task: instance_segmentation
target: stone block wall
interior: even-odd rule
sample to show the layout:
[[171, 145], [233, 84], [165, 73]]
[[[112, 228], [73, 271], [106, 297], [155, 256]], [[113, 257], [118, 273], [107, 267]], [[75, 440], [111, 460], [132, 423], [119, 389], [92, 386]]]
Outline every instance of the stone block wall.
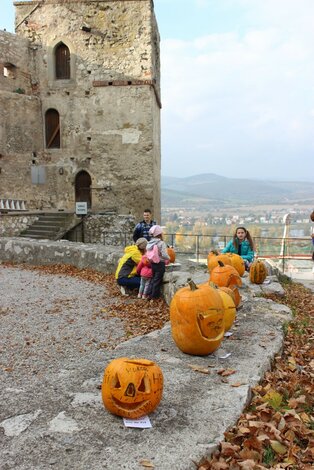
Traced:
[[[83, 170], [91, 177], [91, 210], [96, 213], [113, 207], [120, 214], [129, 213], [139, 218], [145, 207], [150, 207], [156, 217], [160, 218], [160, 72], [159, 55], [159, 34], [151, 0], [55, 0], [15, 2], [16, 14], [16, 36], [8, 33], [0, 33], [0, 62], [14, 62], [22, 72], [15, 80], [19, 87], [25, 89], [25, 96], [14, 93], [8, 79], [2, 76], [0, 80], [1, 137], [3, 173], [0, 197], [25, 198], [30, 209], [57, 209], [74, 210], [77, 197], [75, 187], [77, 175]], [[45, 129], [45, 113], [52, 108], [59, 112], [60, 128], [60, 148], [46, 148]], [[55, 79], [55, 49], [61, 42], [70, 50], [70, 77], [66, 79]], [[37, 173], [43, 176], [39, 184], [33, 181]]]
[[3, 31], [0, 31], [0, 90], [10, 92], [30, 94], [32, 87], [31, 75], [32, 73], [34, 64], [32, 58], [28, 45], [28, 40], [24, 38], [15, 36], [14, 34]]
[[118, 261], [122, 254], [122, 247], [106, 247], [99, 244], [83, 244], [66, 241], [61, 241], [35, 240], [4, 237], [0, 239], [0, 262], [10, 262], [18, 264], [22, 263], [39, 266], [43, 265], [66, 264], [82, 269], [88, 268], [105, 273], [112, 273], [115, 271]]
[[113, 214], [115, 215], [91, 215], [85, 218], [84, 223], [85, 243], [100, 243], [105, 245], [118, 246], [122, 247], [126, 244], [133, 244], [132, 235], [136, 223], [133, 216], [121, 216]]
[[33, 223], [38, 219], [38, 215], [34, 214], [20, 214], [16, 213], [8, 214], [0, 214], [0, 237], [16, 237], [29, 226]]

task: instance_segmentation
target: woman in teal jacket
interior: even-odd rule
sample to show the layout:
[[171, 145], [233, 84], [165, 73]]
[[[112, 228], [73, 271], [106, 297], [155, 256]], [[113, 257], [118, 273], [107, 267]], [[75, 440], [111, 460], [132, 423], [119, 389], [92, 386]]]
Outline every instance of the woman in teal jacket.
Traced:
[[234, 253], [239, 255], [243, 258], [245, 262], [246, 270], [248, 270], [254, 258], [254, 244], [251, 236], [248, 230], [244, 227], [238, 227], [235, 232], [232, 240], [230, 240], [226, 246], [222, 251], [222, 253]]

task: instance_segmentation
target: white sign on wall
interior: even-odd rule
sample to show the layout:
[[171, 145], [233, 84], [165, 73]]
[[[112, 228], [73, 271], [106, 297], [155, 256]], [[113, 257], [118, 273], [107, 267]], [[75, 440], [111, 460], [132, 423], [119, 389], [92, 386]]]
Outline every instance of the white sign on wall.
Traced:
[[86, 215], [87, 213], [87, 202], [77, 202], [76, 205], [76, 215]]

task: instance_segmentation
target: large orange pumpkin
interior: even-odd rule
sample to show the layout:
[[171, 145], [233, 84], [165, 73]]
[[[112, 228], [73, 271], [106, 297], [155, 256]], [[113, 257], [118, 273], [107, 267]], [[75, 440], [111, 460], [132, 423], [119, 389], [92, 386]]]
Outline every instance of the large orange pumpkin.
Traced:
[[217, 266], [218, 266], [218, 262], [219, 260], [223, 262], [224, 264], [229, 265], [231, 264], [228, 254], [220, 254], [218, 251], [214, 250], [213, 250], [208, 253], [207, 260], [208, 271], [211, 272], [211, 270]]
[[220, 261], [218, 261], [218, 265], [211, 271], [209, 280], [220, 287], [229, 287], [235, 285], [242, 286], [242, 281], [237, 271], [234, 267], [230, 265], [226, 265]]
[[174, 263], [176, 258], [176, 255], [174, 249], [170, 247], [168, 247], [167, 250], [168, 254], [170, 258], [170, 263]]
[[158, 405], [162, 397], [163, 385], [163, 375], [161, 370], [158, 365], [151, 361], [146, 359], [134, 359], [123, 357], [112, 360], [105, 369], [102, 386], [102, 397], [104, 405], [111, 413], [124, 417], [132, 419], [138, 418], [152, 412]]
[[231, 264], [238, 272], [241, 277], [244, 275], [245, 271], [245, 264], [244, 260], [240, 255], [233, 253], [229, 253], [229, 258], [231, 262]]
[[262, 284], [265, 280], [267, 276], [267, 270], [266, 266], [264, 262], [260, 260], [256, 260], [251, 264], [250, 269], [249, 275], [250, 279], [251, 282], [257, 284]]
[[173, 297], [170, 306], [170, 316], [172, 336], [179, 349], [185, 353], [195, 355], [206, 355], [211, 353], [218, 348], [223, 339], [224, 331], [224, 313], [222, 300], [216, 289], [212, 288], [207, 282], [197, 287], [194, 282], [190, 281], [188, 286], [178, 290]]

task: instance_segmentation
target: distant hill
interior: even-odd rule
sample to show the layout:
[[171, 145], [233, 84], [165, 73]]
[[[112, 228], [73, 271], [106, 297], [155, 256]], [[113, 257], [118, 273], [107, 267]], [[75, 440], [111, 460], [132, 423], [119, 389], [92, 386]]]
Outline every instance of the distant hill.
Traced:
[[287, 182], [229, 178], [210, 173], [181, 178], [162, 176], [161, 181], [162, 206], [177, 206], [188, 207], [197, 204], [204, 206], [211, 204], [227, 205], [236, 203], [243, 204], [281, 204], [297, 202], [309, 203], [313, 203], [314, 199], [314, 183], [306, 182]]

